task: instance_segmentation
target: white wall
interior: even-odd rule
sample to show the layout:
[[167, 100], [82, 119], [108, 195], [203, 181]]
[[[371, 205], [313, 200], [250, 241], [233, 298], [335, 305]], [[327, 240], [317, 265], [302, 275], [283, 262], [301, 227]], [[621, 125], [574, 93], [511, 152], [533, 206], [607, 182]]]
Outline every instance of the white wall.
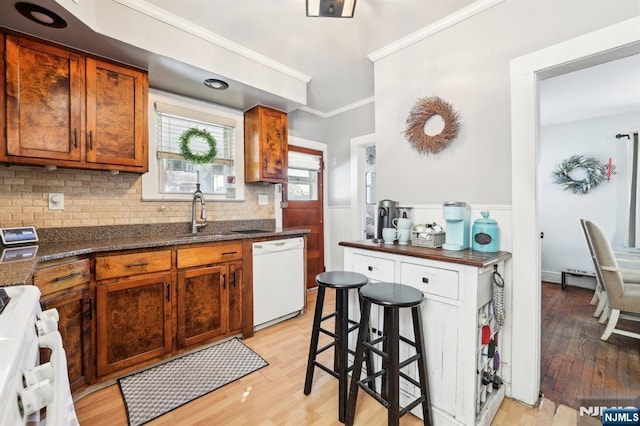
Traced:
[[[559, 1], [507, 0], [481, 13], [375, 62], [377, 177], [378, 198], [392, 198], [405, 205], [440, 203], [446, 200], [466, 201], [472, 204], [511, 204], [510, 80], [509, 61], [513, 58], [575, 36], [640, 14], [640, 4], [637, 0], [593, 1]], [[460, 113], [461, 129], [457, 138], [440, 154], [427, 156], [416, 153], [403, 136], [407, 116], [418, 97], [437, 95], [453, 105]]]
[[[626, 153], [631, 144], [628, 139], [615, 139], [616, 133], [626, 133], [640, 126], [640, 111], [632, 113], [621, 114], [542, 127], [540, 133], [540, 159], [538, 172], [540, 177], [540, 226], [545, 238], [541, 241], [542, 265], [542, 277], [544, 281], [560, 282], [560, 271], [565, 268], [572, 268], [593, 271], [594, 267], [590, 258], [579, 221], [581, 217], [593, 221], [603, 228], [616, 245], [624, 246], [623, 237], [627, 228], [625, 220], [628, 216], [629, 158]], [[553, 183], [552, 174], [557, 165], [570, 156], [578, 154], [593, 157], [606, 164], [611, 157], [616, 173], [609, 182], [604, 182], [587, 194], [581, 195], [563, 190], [561, 186]], [[570, 283], [595, 288], [594, 279], [571, 278]]]

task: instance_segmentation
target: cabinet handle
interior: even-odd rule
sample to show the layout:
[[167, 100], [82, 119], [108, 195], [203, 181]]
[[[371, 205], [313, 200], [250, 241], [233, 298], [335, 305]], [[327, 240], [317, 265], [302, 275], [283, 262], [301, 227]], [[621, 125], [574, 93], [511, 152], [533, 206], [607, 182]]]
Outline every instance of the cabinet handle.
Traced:
[[170, 302], [171, 300], [171, 284], [166, 284], [167, 292], [167, 301]]
[[265, 172], [267, 169], [268, 161], [266, 158], [264, 161], [264, 168]]
[[230, 255], [237, 254], [237, 251], [232, 251], [228, 252], [223, 252], [222, 255]]
[[368, 271], [373, 271], [373, 267], [371, 266], [369, 266], [367, 267]]
[[423, 283], [427, 284], [429, 283], [429, 279], [427, 277], [423, 277], [422, 280]]
[[74, 148], [77, 148], [78, 146], [77, 129], [78, 128], [74, 128]]
[[87, 311], [85, 314], [85, 316], [91, 320], [92, 318], [92, 309], [93, 311], [92, 304], [92, 299], [88, 299], [86, 303], [88, 306]]
[[60, 277], [55, 278], [55, 280], [53, 281], [58, 282], [68, 280], [80, 275], [80, 273], [76, 272], [78, 273], [72, 273], [68, 275]]
[[147, 266], [148, 264], [148, 262], [141, 262], [137, 263], [125, 264], [125, 267], [128, 268], [138, 267]]
[[93, 142], [92, 131], [89, 131], [89, 144], [90, 150], [93, 150]]
[[223, 289], [226, 289], [226, 274], [223, 273], [222, 276], [223, 285]]
[[233, 275], [233, 277], [232, 284], [234, 288], [236, 287], [237, 277], [238, 270], [234, 270]]

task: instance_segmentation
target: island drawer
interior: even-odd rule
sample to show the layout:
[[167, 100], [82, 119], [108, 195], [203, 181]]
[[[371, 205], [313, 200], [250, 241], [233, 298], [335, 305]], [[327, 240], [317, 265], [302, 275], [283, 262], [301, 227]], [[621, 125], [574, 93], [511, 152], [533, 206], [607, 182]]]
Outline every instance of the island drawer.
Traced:
[[388, 282], [394, 282], [394, 261], [389, 259], [385, 259], [373, 256], [354, 254], [353, 259], [352, 271], [360, 273], [365, 275], [372, 280]]
[[40, 268], [34, 273], [33, 280], [33, 284], [37, 286], [43, 295], [45, 295], [86, 283], [90, 280], [90, 265], [89, 258], [75, 261], [58, 265]]
[[242, 242], [237, 243], [226, 244], [211, 246], [184, 248], [177, 250], [177, 267], [180, 269], [229, 261], [242, 260]]
[[96, 280], [101, 280], [135, 275], [170, 270], [171, 268], [171, 250], [162, 251], [144, 252], [101, 257], [96, 257], [95, 270]]
[[409, 285], [420, 290], [425, 293], [444, 297], [457, 300], [458, 298], [458, 272], [456, 271], [409, 263], [401, 262], [401, 283]]

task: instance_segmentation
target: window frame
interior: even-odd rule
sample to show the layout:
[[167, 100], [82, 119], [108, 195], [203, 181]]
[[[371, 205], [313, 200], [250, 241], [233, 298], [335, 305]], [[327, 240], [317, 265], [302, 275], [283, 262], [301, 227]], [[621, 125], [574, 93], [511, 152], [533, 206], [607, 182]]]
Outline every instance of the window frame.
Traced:
[[157, 119], [155, 106], [156, 102], [170, 105], [206, 114], [215, 115], [231, 119], [236, 121], [234, 133], [234, 141], [235, 199], [227, 198], [225, 194], [206, 194], [206, 201], [226, 201], [231, 202], [244, 201], [244, 115], [243, 111], [162, 91], [155, 89], [149, 89], [148, 116], [148, 125], [149, 135], [148, 139], [149, 171], [142, 176], [142, 201], [192, 201], [192, 193], [181, 194], [160, 192], [159, 162], [157, 157], [156, 126]]

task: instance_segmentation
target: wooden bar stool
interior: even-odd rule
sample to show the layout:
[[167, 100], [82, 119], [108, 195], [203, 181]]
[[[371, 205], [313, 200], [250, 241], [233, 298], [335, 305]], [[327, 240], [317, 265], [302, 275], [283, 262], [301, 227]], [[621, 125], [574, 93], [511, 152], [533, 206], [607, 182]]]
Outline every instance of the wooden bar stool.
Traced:
[[[370, 283], [360, 288], [359, 293], [361, 301], [361, 317], [345, 421], [346, 425], [353, 425], [357, 400], [358, 389], [360, 387], [388, 409], [388, 425], [399, 425], [399, 418], [421, 403], [425, 425], [433, 425], [429, 391], [427, 362], [423, 336], [422, 318], [420, 307], [424, 299], [422, 292], [410, 286], [392, 283]], [[384, 312], [383, 336], [369, 342], [367, 326], [370, 318], [371, 304], [380, 305]], [[400, 376], [420, 389], [420, 396], [400, 410], [399, 399], [400, 392], [399, 383]], [[361, 366], [366, 352], [372, 352], [382, 357], [382, 369], [360, 380]], [[399, 308], [411, 308], [415, 342], [399, 334]], [[399, 344], [400, 340], [415, 347], [417, 354], [401, 362], [399, 358]], [[419, 383], [399, 370], [413, 362], [417, 362], [418, 367]], [[368, 387], [366, 387], [378, 377], [382, 378], [382, 387], [380, 395]], [[374, 346], [380, 343], [384, 346], [381, 350]]]
[[[323, 272], [315, 277], [318, 284], [318, 290], [306, 374], [304, 389], [304, 394], [309, 395], [311, 391], [315, 366], [317, 366], [339, 380], [339, 421], [344, 422], [347, 398], [348, 373], [354, 368], [348, 365], [348, 354], [356, 354], [348, 348], [348, 335], [359, 328], [360, 323], [350, 319], [348, 295], [350, 290], [358, 289], [368, 283], [368, 278], [364, 275], [357, 273], [345, 271]], [[335, 312], [322, 316], [326, 288], [336, 289], [336, 295]], [[315, 359], [319, 354], [332, 347], [334, 348], [334, 362], [333, 369], [322, 364]], [[318, 349], [318, 347], [320, 332], [332, 337], [332, 342]], [[322, 322], [335, 317], [335, 331], [330, 331], [322, 327]], [[369, 357], [366, 355], [367, 369], [369, 373], [373, 371]], [[366, 327], [363, 336], [368, 336], [368, 327]]]

